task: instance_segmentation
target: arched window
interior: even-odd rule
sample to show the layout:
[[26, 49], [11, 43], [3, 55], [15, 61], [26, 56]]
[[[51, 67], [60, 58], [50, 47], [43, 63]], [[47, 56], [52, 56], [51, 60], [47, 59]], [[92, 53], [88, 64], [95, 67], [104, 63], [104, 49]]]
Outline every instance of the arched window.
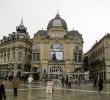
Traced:
[[60, 43], [54, 43], [51, 45], [51, 49], [55, 51], [59, 51], [59, 50], [63, 49], [63, 45]]
[[51, 73], [51, 68], [50, 71]]

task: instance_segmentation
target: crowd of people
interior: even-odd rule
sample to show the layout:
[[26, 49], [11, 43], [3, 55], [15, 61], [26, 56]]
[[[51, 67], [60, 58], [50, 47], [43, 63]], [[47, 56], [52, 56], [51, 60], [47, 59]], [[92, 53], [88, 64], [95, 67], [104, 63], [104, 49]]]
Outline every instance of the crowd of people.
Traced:
[[80, 79], [79, 78], [75, 79], [74, 80], [71, 76], [70, 78], [68, 75], [64, 77], [63, 75], [61, 78], [61, 76], [57, 79], [55, 80], [60, 80], [62, 85], [62, 87], [72, 88], [73, 85], [76, 84], [80, 85]]
[[[11, 76], [10, 78], [9, 76], [9, 81], [13, 82], [12, 83], [13, 90], [13, 94], [16, 98], [18, 92], [18, 88], [20, 83], [20, 79], [16, 76], [15, 77]], [[63, 77], [64, 76], [58, 78], [60, 79], [57, 80], [60, 80], [62, 87], [72, 88], [72, 84], [74, 83], [72, 77], [67, 77], [69, 76]], [[101, 95], [101, 91], [103, 90], [103, 81], [101, 77], [99, 79], [96, 77], [94, 78], [93, 87], [96, 88], [98, 87], [98, 90]], [[4, 100], [3, 99], [5, 100], [6, 98], [5, 88], [4, 83], [3, 85], [1, 78], [0, 80], [0, 100]], [[32, 76], [30, 75], [27, 79], [27, 80], [29, 83], [30, 84], [33, 80]], [[78, 82], [77, 83], [78, 85]]]
[[[23, 82], [26, 82], [29, 76], [30, 75], [24, 75], [22, 76], [18, 76], [19, 80]], [[8, 75], [6, 79], [9, 79], [9, 81], [13, 81], [11, 80], [15, 77], [13, 75], [9, 75], [9, 77]]]
[[[62, 78], [60, 75], [59, 79], [56, 80], [60, 80], [62, 84], [62, 87], [73, 88], [71, 87], [75, 85], [74, 84], [80, 85], [80, 81], [81, 82], [79, 77], [78, 76], [76, 80], [71, 77], [67, 76], [66, 77], [62, 76]], [[103, 89], [103, 80], [100, 76], [99, 78], [95, 77], [93, 81], [93, 87], [98, 89], [99, 93], [100, 95]]]

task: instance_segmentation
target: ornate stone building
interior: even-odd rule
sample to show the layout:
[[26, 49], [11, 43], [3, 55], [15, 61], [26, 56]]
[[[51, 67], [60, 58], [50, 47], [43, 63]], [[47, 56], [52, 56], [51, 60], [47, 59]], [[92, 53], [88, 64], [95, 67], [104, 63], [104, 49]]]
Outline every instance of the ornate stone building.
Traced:
[[31, 50], [31, 42], [30, 37], [27, 32], [27, 28], [23, 25], [23, 18], [19, 26], [17, 27], [16, 28], [16, 32], [13, 32], [11, 35], [10, 33], [8, 37], [4, 36], [2, 40], [0, 40], [0, 77], [5, 77], [9, 75], [22, 75], [24, 72], [29, 71], [30, 71], [31, 65], [30, 66]]
[[38, 31], [34, 36], [32, 40], [32, 63], [31, 61], [32, 72], [34, 73], [34, 77], [37, 77], [38, 74], [45, 76], [46, 75], [55, 76], [61, 74], [67, 74], [70, 72], [74, 72], [79, 70], [82, 68], [82, 64], [83, 46], [83, 40], [82, 36], [78, 31], [74, 30], [72, 30], [68, 31], [67, 25], [64, 19], [63, 20], [57, 12], [57, 15], [53, 19], [49, 21], [47, 28], [47, 30], [43, 30], [43, 29]]
[[88, 59], [90, 70], [90, 74], [92, 78], [97, 77], [101, 77], [105, 80], [106, 80], [110, 79], [110, 34], [105, 35], [99, 42], [96, 41], [95, 45], [85, 54]]

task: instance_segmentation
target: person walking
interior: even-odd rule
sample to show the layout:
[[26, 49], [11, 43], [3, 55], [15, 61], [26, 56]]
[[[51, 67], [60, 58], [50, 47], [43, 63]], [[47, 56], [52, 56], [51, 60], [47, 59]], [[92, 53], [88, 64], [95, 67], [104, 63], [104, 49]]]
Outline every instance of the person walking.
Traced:
[[68, 76], [66, 76], [66, 81], [65, 79], [66, 87], [68, 87]]
[[30, 75], [28, 78], [28, 82], [31, 83], [33, 80], [32, 76]]
[[71, 87], [72, 83], [72, 77], [69, 77], [68, 82], [68, 88], [71, 88], [72, 86]]
[[0, 100], [3, 100], [4, 97], [4, 100], [6, 99], [5, 91], [5, 87], [3, 83], [2, 84], [2, 80], [0, 80]]
[[64, 87], [65, 81], [65, 77], [63, 75], [61, 81], [62, 83], [62, 87]]
[[29, 86], [28, 84], [29, 88], [31, 88], [31, 83], [33, 80], [32, 76], [30, 75], [28, 78]]
[[103, 89], [103, 81], [101, 77], [100, 76], [98, 85], [99, 93], [100, 95], [101, 93], [101, 92]]
[[94, 81], [93, 87], [97, 88], [97, 76], [96, 78], [95, 76]]
[[17, 96], [18, 88], [20, 81], [17, 76], [15, 76], [12, 81], [13, 90], [14, 96]]

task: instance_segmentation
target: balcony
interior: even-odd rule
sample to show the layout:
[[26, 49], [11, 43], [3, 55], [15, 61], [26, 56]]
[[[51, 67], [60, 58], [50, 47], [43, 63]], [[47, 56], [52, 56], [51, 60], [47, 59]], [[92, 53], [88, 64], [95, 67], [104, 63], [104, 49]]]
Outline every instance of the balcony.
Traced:
[[65, 61], [63, 60], [58, 60], [52, 61], [54, 60], [49, 60], [48, 63], [50, 65], [61, 65], [65, 64]]
[[40, 64], [40, 61], [31, 61], [31, 64]]
[[74, 48], [74, 52], [83, 53], [82, 49], [77, 49], [79, 50], [75, 49]]
[[74, 64], [82, 65], [84, 63], [82, 62], [75, 62], [74, 60]]

